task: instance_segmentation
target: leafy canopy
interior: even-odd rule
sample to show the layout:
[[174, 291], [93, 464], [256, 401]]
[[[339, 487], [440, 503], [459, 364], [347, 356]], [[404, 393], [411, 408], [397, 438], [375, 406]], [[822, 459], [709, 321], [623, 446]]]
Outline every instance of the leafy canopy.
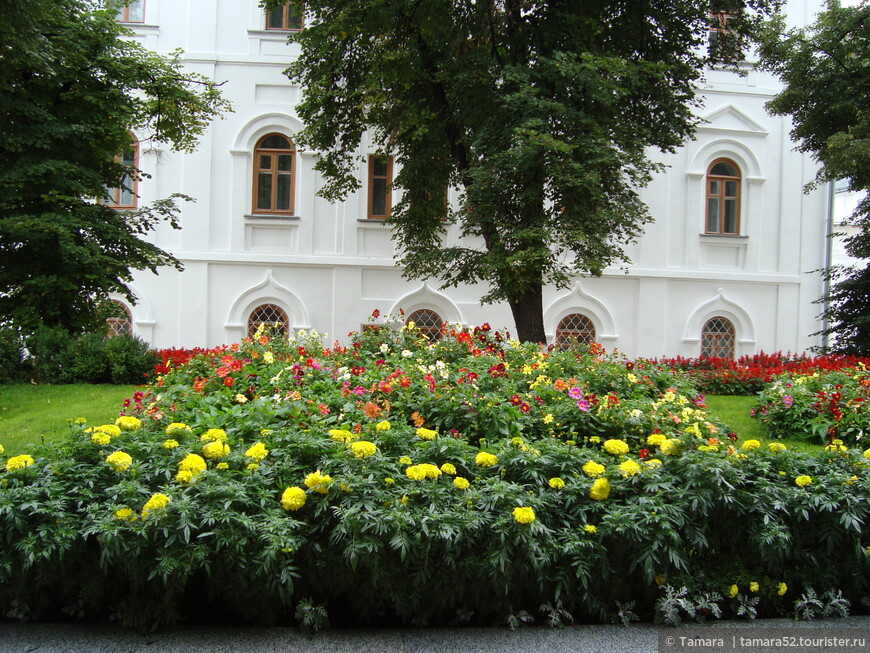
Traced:
[[[850, 190], [863, 191], [870, 189], [870, 116], [866, 111], [870, 92], [870, 6], [842, 7], [837, 0], [829, 0], [826, 10], [819, 14], [815, 23], [804, 29], [786, 29], [783, 19], [778, 18], [767, 23], [762, 34], [761, 49], [763, 66], [780, 77], [786, 86], [768, 105], [768, 110], [777, 115], [791, 115], [794, 126], [791, 133], [798, 150], [811, 155], [821, 166], [814, 185], [846, 178]], [[870, 270], [863, 264], [827, 271], [828, 278], [835, 282], [826, 300], [824, 316], [830, 325], [820, 333], [836, 337], [832, 348], [843, 353], [870, 354]], [[859, 230], [845, 241], [846, 252], [859, 259], [870, 259], [870, 200], [865, 196], [850, 219]]]
[[143, 239], [162, 220], [178, 228], [176, 196], [137, 211], [118, 212], [98, 202], [109, 188], [121, 187], [125, 179], [138, 178], [139, 171], [121, 164], [116, 157], [129, 146], [132, 129], [142, 136], [141, 144], [166, 144], [174, 149], [191, 150], [212, 119], [228, 106], [214, 82], [182, 70], [179, 51], [166, 58], [148, 51], [130, 39], [114, 19], [114, 9], [97, 0], [1, 0], [3, 19], [0, 23], [0, 185], [0, 320], [30, 331], [41, 323], [76, 330], [98, 324], [101, 302], [115, 291], [135, 301], [127, 287], [132, 271], [180, 265], [174, 257]]
[[[325, 174], [322, 196], [339, 200], [358, 187], [360, 153], [370, 147], [395, 156], [400, 166], [393, 185], [402, 194], [390, 217], [407, 277], [439, 278], [445, 286], [479, 282], [490, 284], [483, 302], [509, 301], [522, 340], [544, 341], [541, 295], [543, 284], [567, 285], [576, 273], [600, 275], [607, 266], [628, 260], [622, 248], [638, 237], [651, 216], [637, 193], [662, 166], [650, 159], [650, 150], [671, 152], [692, 135], [695, 124], [696, 86], [705, 67], [710, 5], [704, 1], [596, 2], [521, 0], [313, 0], [305, 3], [307, 28], [294, 37], [302, 52], [287, 70], [291, 79], [304, 87], [304, 99], [296, 109], [306, 125], [298, 141], [323, 153], [316, 167]], [[751, 0], [733, 27], [745, 30], [754, 15], [777, 3]], [[447, 188], [459, 188], [456, 211], [446, 209]], [[458, 225], [459, 240], [446, 237], [450, 224]]]

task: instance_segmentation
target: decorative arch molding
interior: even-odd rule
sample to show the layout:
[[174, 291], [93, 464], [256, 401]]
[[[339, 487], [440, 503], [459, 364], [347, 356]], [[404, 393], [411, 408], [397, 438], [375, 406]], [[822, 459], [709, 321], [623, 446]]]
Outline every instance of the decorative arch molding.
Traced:
[[725, 317], [733, 324], [735, 331], [735, 357], [754, 352], [756, 344], [755, 327], [748, 312], [735, 302], [725, 297], [724, 290], [719, 287], [716, 296], [698, 305], [692, 312], [686, 322], [682, 340], [685, 355], [694, 356], [698, 355], [697, 349], [700, 343], [702, 329], [708, 320], [717, 316]]
[[389, 312], [394, 315], [398, 314], [400, 309], [404, 310], [406, 316], [417, 310], [424, 309], [431, 309], [438, 313], [444, 322], [459, 324], [465, 324], [461, 314], [456, 304], [445, 295], [430, 287], [427, 282], [423, 282], [419, 288], [401, 297], [394, 303]]
[[568, 292], [554, 300], [544, 311], [544, 321], [548, 342], [555, 342], [556, 330], [562, 319], [573, 313], [581, 313], [590, 319], [595, 329], [596, 341], [608, 347], [613, 346], [619, 337], [615, 329], [615, 323], [611, 312], [604, 303], [586, 292], [583, 288], [580, 281], [576, 281], [572, 289]]
[[153, 307], [148, 299], [148, 295], [142, 292], [134, 284], [126, 284], [136, 301], [135, 305], [122, 295], [117, 293], [110, 293], [109, 298], [119, 302], [126, 306], [129, 310], [131, 315], [133, 329], [133, 333], [137, 335], [150, 344], [153, 344], [154, 327], [156, 323], [154, 316]]
[[743, 178], [750, 182], [761, 183], [767, 180], [761, 174], [761, 166], [754, 152], [739, 141], [732, 138], [721, 138], [710, 142], [698, 149], [693, 156], [687, 168], [686, 176], [691, 177], [702, 178], [706, 176], [708, 168], [713, 161], [719, 158], [731, 159], [740, 167]]
[[727, 104], [709, 112], [702, 117], [702, 124], [698, 126], [698, 131], [707, 132], [734, 133], [765, 138], [769, 133], [766, 128], [738, 107], [732, 104]]
[[247, 320], [253, 309], [262, 304], [273, 304], [282, 308], [287, 314], [289, 322], [289, 330], [310, 329], [308, 312], [299, 297], [292, 291], [279, 283], [275, 280], [271, 269], [266, 271], [264, 280], [242, 292], [232, 305], [225, 326], [226, 342], [240, 342], [247, 334]]
[[291, 138], [303, 128], [302, 122], [288, 114], [274, 112], [259, 115], [248, 122], [238, 131], [231, 153], [236, 154], [250, 154], [261, 137], [272, 132], [280, 132]]

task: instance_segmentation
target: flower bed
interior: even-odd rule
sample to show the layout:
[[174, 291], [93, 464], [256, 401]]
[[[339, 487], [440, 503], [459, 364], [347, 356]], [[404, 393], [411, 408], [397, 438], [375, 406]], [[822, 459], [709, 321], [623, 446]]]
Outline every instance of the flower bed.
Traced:
[[805, 587], [842, 590], [854, 602], [867, 596], [868, 557], [862, 525], [867, 516], [868, 475], [861, 453], [836, 451], [814, 456], [760, 447], [757, 441], [735, 443], [708, 415], [693, 385], [669, 369], [592, 352], [549, 352], [511, 342], [486, 327], [452, 332], [432, 346], [408, 329], [381, 325], [366, 330], [346, 346], [324, 348], [315, 334], [299, 334], [288, 343], [261, 337], [237, 346], [199, 354], [133, 399], [116, 425], [74, 424], [66, 441], [27, 457], [8, 457], [0, 475], [0, 608], [23, 617], [85, 616], [145, 627], [185, 620], [317, 624], [327, 617], [335, 623], [520, 623], [539, 613], [548, 621], [583, 621], [709, 615], [784, 615]]

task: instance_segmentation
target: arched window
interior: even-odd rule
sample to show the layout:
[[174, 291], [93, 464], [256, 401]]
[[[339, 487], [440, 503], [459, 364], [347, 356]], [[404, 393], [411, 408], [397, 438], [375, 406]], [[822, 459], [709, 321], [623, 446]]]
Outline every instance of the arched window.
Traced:
[[432, 342], [439, 340], [442, 336], [443, 319], [435, 312], [428, 309], [420, 309], [410, 314], [405, 324], [413, 322], [417, 329]]
[[248, 319], [248, 337], [253, 338], [260, 327], [263, 326], [263, 334], [273, 336], [286, 336], [288, 333], [288, 327], [289, 323], [287, 313], [279, 306], [272, 304], [262, 304], [254, 309], [251, 313]]
[[138, 193], [138, 180], [137, 175], [139, 160], [139, 141], [131, 134], [131, 141], [129, 147], [116, 157], [116, 161], [129, 169], [119, 187], [106, 189], [105, 205], [117, 209], [137, 209]]
[[717, 316], [708, 320], [704, 325], [702, 331], [700, 356], [712, 358], [734, 358], [735, 331], [732, 322], [723, 316]]
[[556, 329], [555, 342], [556, 346], [561, 349], [567, 349], [581, 345], [585, 346], [591, 344], [595, 341], [595, 329], [593, 324], [589, 318], [584, 315], [577, 313], [566, 315], [560, 322]]
[[288, 138], [280, 134], [274, 133], [265, 136], [258, 141], [254, 153], [253, 206], [253, 213], [283, 214], [292, 215], [294, 211], [295, 179], [295, 146]]
[[113, 303], [115, 315], [106, 319], [109, 329], [108, 336], [126, 335], [132, 335], [132, 317], [131, 312], [128, 306], [121, 302], [116, 300], [112, 300], [112, 305]]
[[706, 180], [706, 221], [705, 232], [711, 234], [736, 235], [740, 233], [740, 204], [741, 174], [737, 165], [729, 159], [716, 159], [708, 169]]

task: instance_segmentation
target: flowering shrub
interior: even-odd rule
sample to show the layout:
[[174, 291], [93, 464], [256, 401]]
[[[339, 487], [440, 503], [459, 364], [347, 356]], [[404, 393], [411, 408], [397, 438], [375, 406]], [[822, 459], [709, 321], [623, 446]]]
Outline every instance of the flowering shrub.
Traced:
[[687, 374], [698, 389], [705, 394], [728, 395], [752, 395], [758, 393], [778, 376], [788, 373], [804, 375], [834, 371], [870, 363], [870, 359], [847, 356], [824, 356], [812, 357], [779, 352], [772, 354], [761, 353], [742, 356], [738, 359], [710, 357], [696, 358], [675, 357], [671, 358], [649, 359], [646, 362], [663, 366]]
[[487, 327], [451, 331], [432, 345], [412, 330], [379, 325], [326, 350], [314, 334], [299, 333], [287, 342], [262, 337], [220, 350], [200, 353], [130, 401], [118, 425], [73, 425], [66, 440], [36, 451], [28, 461], [9, 458], [0, 477], [0, 609], [43, 618], [70, 612], [144, 627], [197, 618], [282, 623], [300, 606], [323, 606], [333, 623], [371, 623], [375, 620], [444, 624], [470, 614], [477, 623], [502, 623], [519, 613], [557, 604], [577, 620], [610, 621], [632, 599], [639, 613], [651, 619], [663, 585], [722, 600], [722, 613], [733, 617], [741, 604], [727, 602], [730, 588], [758, 584], [759, 614], [783, 615], [791, 597], [779, 587], [839, 588], [858, 600], [868, 595], [868, 544], [861, 528], [868, 517], [866, 460], [852, 449], [813, 455], [735, 444], [706, 412], [692, 384], [655, 364], [636, 365], [600, 351], [549, 352], [505, 340]]
[[855, 368], [828, 372], [815, 372], [809, 375], [789, 373], [779, 376], [759, 394], [759, 402], [752, 414], [766, 425], [771, 435], [775, 437], [806, 437], [834, 446], [870, 447], [870, 413], [867, 402], [870, 395], [870, 377], [862, 363]]

